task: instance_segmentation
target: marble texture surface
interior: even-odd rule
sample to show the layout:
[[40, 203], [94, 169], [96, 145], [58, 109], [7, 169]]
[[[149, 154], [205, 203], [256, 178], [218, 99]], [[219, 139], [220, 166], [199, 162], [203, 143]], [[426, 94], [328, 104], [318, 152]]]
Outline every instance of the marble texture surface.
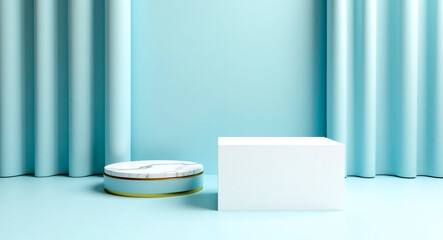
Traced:
[[142, 161], [138, 161], [124, 162], [116, 163], [105, 166], [105, 173], [111, 176], [129, 178], [161, 178], [182, 177], [197, 174], [203, 171], [203, 165], [198, 163], [188, 161], [168, 160], [146, 160]]

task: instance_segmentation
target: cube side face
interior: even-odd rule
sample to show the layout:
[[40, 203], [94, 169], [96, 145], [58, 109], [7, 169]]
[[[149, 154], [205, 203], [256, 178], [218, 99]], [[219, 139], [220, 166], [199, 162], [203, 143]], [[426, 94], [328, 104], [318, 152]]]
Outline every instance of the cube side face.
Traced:
[[344, 210], [345, 152], [344, 145], [298, 146], [243, 146], [239, 145], [233, 146], [219, 146], [218, 161], [218, 204], [219, 210]]

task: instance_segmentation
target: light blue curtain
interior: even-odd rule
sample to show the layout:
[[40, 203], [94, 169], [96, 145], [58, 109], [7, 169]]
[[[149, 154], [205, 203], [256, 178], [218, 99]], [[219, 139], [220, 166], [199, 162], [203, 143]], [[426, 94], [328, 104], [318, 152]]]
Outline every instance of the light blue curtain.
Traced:
[[105, 155], [107, 164], [118, 162], [131, 160], [131, 0], [107, 0], [106, 3], [106, 101], [106, 144]]
[[[84, 176], [102, 172], [104, 164], [131, 160], [131, 1], [124, 0], [0, 0], [0, 177], [26, 174], [45, 176], [67, 174], [74, 176]], [[327, 76], [324, 80], [327, 86], [327, 137], [346, 143], [347, 149], [347, 174], [368, 177], [383, 174], [411, 177], [422, 175], [443, 177], [443, 0], [329, 0], [327, 4]]]
[[130, 161], [130, 53], [130, 10], [131, 2], [120, 0], [15, 0], [0, 0], [0, 177], [14, 176], [24, 174], [34, 174], [38, 176], [49, 176], [59, 174], [68, 174], [73, 177], [102, 173], [105, 162]]
[[386, 174], [404, 177], [413, 177], [420, 175], [443, 177], [443, 0], [328, 0], [328, 8], [327, 119], [327, 137], [346, 143], [347, 149], [347, 174], [373, 178], [376, 174]]
[[0, 0], [0, 176], [10, 176], [34, 172], [34, 71], [34, 5], [33, 0], [18, 0], [14, 1], [4, 0]]

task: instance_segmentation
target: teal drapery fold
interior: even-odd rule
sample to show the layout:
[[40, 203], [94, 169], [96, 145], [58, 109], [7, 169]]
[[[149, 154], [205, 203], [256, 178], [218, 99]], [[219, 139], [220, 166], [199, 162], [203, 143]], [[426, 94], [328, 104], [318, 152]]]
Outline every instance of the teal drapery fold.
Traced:
[[71, 176], [82, 176], [86, 174], [99, 173], [102, 171], [104, 160], [104, 93], [105, 35], [104, 1], [78, 0], [71, 0], [69, 3], [69, 63], [70, 83], [69, 87], [70, 105], [69, 117], [70, 121], [69, 148], [69, 170]]
[[[105, 148], [109, 162], [130, 161], [130, 105], [130, 66], [130, 20], [130, 1], [114, 0], [26, 0], [0, 0], [0, 177], [14, 176], [24, 174], [35, 174], [35, 176], [48, 176], [58, 174], [68, 174], [73, 177], [102, 173], [105, 162]], [[105, 115], [113, 119], [105, 122]], [[106, 52], [106, 44], [112, 44]]]
[[27, 142], [26, 139], [31, 136], [26, 134], [30, 131], [26, 131], [28, 122], [26, 119], [33, 118], [33, 114], [27, 110], [31, 104], [25, 96], [27, 95], [26, 86], [31, 83], [30, 66], [28, 60], [34, 56], [29, 53], [30, 47], [30, 42], [25, 40], [33, 37], [32, 31], [29, 20], [26, 16], [29, 12], [26, 7], [29, 1], [18, 0], [16, 1], [0, 0], [0, 159], [15, 159], [12, 161], [0, 160], [0, 176], [9, 175], [15, 175], [28, 172], [32, 169], [29, 153], [33, 154], [28, 147], [31, 143]]
[[[35, 31], [35, 59], [34, 63], [35, 67], [35, 176], [45, 176], [54, 175], [58, 173], [68, 173], [67, 142], [68, 138], [68, 120], [67, 116], [68, 106], [68, 93], [67, 89], [68, 79], [68, 58], [67, 11], [67, 1], [47, 0], [35, 0], [34, 10], [35, 14], [34, 21]], [[7, 81], [13, 81], [13, 79], [4, 79]]]
[[106, 141], [105, 158], [106, 164], [131, 160], [131, 1], [127, 0], [107, 0], [106, 3], [106, 95], [106, 111], [105, 115], [106, 127]]
[[443, 177], [443, 51], [443, 0], [397, 0], [387, 1], [365, 0], [328, 0], [328, 44], [327, 109], [328, 137], [346, 143], [347, 149], [347, 174], [373, 178], [377, 174], [385, 174], [409, 177], [424, 175]]

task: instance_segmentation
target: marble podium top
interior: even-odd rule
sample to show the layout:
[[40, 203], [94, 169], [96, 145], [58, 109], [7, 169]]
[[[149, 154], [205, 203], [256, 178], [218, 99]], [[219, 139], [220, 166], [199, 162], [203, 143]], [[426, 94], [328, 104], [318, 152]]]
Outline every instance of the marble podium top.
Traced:
[[203, 165], [193, 162], [186, 161], [168, 160], [145, 160], [141, 161], [137, 161], [123, 162], [111, 164], [105, 166], [105, 173], [111, 176], [129, 178], [161, 178], [182, 177], [197, 174], [203, 171]]

